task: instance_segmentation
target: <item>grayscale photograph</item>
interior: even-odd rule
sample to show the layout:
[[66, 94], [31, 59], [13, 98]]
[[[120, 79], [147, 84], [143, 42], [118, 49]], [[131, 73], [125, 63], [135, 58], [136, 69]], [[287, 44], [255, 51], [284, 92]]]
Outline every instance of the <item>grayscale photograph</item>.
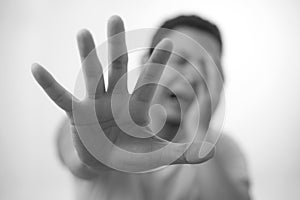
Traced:
[[109, 0], [23, 0], [0, 0], [0, 51], [1, 71], [0, 75], [1, 101], [0, 155], [1, 159], [0, 176], [0, 200], [51, 200], [55, 199], [72, 200], [295, 200], [300, 200], [300, 32], [300, 1], [294, 0], [279, 1], [267, 0], [187, 0], [183, 1]]

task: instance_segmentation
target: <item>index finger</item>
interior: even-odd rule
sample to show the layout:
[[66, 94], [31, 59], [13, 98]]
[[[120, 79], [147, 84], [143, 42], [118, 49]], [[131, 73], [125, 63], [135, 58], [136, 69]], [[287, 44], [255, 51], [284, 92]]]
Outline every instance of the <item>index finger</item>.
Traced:
[[101, 64], [98, 58], [97, 53], [92, 35], [91, 34], [88, 30], [82, 30], [78, 33], [77, 37], [78, 47], [81, 59], [86, 88], [87, 93], [88, 97], [92, 98], [97, 98], [101, 96], [105, 91], [105, 87], [104, 83], [103, 72]]

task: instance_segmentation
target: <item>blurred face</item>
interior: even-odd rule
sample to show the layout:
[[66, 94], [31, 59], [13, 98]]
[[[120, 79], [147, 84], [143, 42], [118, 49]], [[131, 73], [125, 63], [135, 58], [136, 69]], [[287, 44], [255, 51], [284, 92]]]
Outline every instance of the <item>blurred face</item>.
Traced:
[[[204, 76], [207, 74], [207, 68], [212, 67], [211, 62], [208, 58], [206, 53], [199, 51], [199, 43], [213, 59], [216, 63], [220, 63], [220, 46], [216, 39], [208, 33], [189, 27], [179, 27], [175, 29], [188, 37], [179, 36], [181, 34], [171, 33], [165, 37], [171, 39], [174, 45], [174, 49], [173, 52], [178, 52], [181, 56], [173, 54], [170, 58], [168, 64], [168, 68], [165, 69], [160, 81], [165, 87], [159, 86], [154, 97], [153, 102], [162, 105], [165, 109], [167, 113], [167, 122], [172, 123], [180, 123], [181, 115], [184, 116], [195, 98], [195, 93], [200, 86], [204, 83], [199, 72]], [[209, 95], [207, 91], [206, 94], [200, 94], [203, 95]], [[187, 37], [192, 38], [192, 40], [187, 38]]]

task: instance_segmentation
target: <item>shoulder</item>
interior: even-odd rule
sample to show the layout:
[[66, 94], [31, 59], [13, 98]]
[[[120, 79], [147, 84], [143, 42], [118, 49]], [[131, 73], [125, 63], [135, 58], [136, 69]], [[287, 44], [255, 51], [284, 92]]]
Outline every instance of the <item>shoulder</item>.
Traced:
[[231, 136], [226, 133], [222, 133], [218, 139], [217, 143], [216, 144], [217, 151], [220, 151], [221, 154], [225, 153], [226, 155], [227, 151], [229, 153], [233, 151], [236, 153], [244, 154], [241, 147], [235, 139]]
[[228, 174], [235, 179], [238, 179], [244, 182], [249, 182], [249, 175], [246, 157], [244, 153], [240, 144], [229, 135], [225, 133], [223, 133], [220, 137], [216, 145], [216, 149], [215, 158], [214, 158], [217, 162]]
[[209, 130], [208, 134], [206, 138], [207, 141], [215, 144], [216, 149], [215, 158], [216, 156], [221, 157], [219, 156], [227, 158], [225, 159], [235, 158], [239, 158], [241, 159], [245, 157], [242, 149], [240, 144], [230, 135], [224, 132], [219, 132], [215, 130]]

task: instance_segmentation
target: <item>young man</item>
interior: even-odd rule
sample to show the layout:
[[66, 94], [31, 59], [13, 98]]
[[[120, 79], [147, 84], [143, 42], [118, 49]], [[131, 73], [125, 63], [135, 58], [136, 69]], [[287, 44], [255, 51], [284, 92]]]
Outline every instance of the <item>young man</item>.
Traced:
[[[208, 21], [196, 16], [179, 16], [165, 22], [152, 40], [152, 45], [155, 49], [151, 49], [140, 78], [138, 84], [149, 82], [156, 83], [160, 80], [164, 87], [151, 84], [145, 85], [130, 95], [127, 91], [127, 78], [119, 86], [118, 81], [127, 72], [127, 54], [118, 57], [118, 52], [126, 52], [125, 38], [122, 34], [114, 40], [108, 40], [109, 55], [118, 59], [112, 61], [110, 70], [107, 90], [105, 90], [100, 61], [91, 53], [95, 48], [91, 34], [85, 30], [78, 33], [78, 45], [82, 61], [87, 93], [87, 98], [80, 102], [57, 83], [47, 71], [37, 64], [32, 67], [33, 75], [53, 101], [67, 113], [69, 119], [65, 121], [59, 131], [58, 142], [59, 155], [62, 161], [76, 177], [77, 195], [78, 199], [90, 200], [103, 199], [107, 200], [146, 199], [160, 200], [193, 199], [214, 200], [218, 199], [237, 200], [250, 199], [249, 192], [249, 180], [244, 157], [239, 148], [228, 136], [222, 135], [216, 146], [217, 152], [213, 158], [215, 148], [208, 148], [204, 153], [199, 154], [201, 144], [196, 142], [186, 146], [191, 131], [190, 120], [190, 114], [195, 97], [189, 86], [201, 96], [200, 109], [202, 113], [199, 128], [198, 138], [202, 138], [206, 131], [213, 135], [214, 131], [208, 129], [211, 117], [218, 103], [222, 89], [222, 79], [216, 78], [217, 74], [213, 71], [208, 58], [202, 55], [192, 43], [196, 42], [202, 46], [217, 65], [219, 71], [223, 77], [221, 65], [222, 47], [222, 41], [218, 28]], [[160, 104], [166, 109], [166, 123], [156, 136], [148, 137], [134, 137], [125, 133], [116, 123], [110, 103], [115, 100], [120, 107], [116, 108], [121, 124], [131, 124], [126, 121], [128, 117], [123, 117], [124, 110], [122, 105], [126, 105], [128, 99], [132, 119], [143, 128], [139, 129], [141, 135], [150, 133], [153, 127], [149, 128], [148, 109], [153, 104]], [[129, 152], [144, 153], [159, 150], [168, 145], [162, 154], [142, 157], [135, 159], [120, 155], [113, 150], [105, 150], [104, 156], [109, 164], [101, 162], [86, 141], [93, 143], [94, 139], [88, 138], [84, 139], [84, 135], [91, 137], [93, 133], [98, 134], [93, 125], [100, 125], [103, 129], [104, 134], [115, 145]], [[108, 22], [108, 38], [124, 32], [124, 26], [122, 20], [114, 15]], [[97, 117], [97, 123], [87, 119], [88, 107], [94, 106]], [[122, 172], [115, 169], [119, 167], [128, 171], [141, 172], [168, 165], [170, 166], [152, 172], [142, 173], [132, 173]], [[163, 69], [152, 64], [166, 65], [167, 61], [171, 68]], [[162, 118], [159, 114], [152, 116], [153, 121]], [[112, 95], [116, 85], [118, 88], [118, 96]], [[200, 71], [204, 74], [206, 82], [198, 76]], [[180, 52], [183, 57], [170, 52]], [[183, 34], [187, 40], [180, 38]], [[178, 74], [171, 71], [175, 69]], [[181, 123], [185, 124], [182, 129]], [[165, 29], [175, 30], [173, 32]]]

